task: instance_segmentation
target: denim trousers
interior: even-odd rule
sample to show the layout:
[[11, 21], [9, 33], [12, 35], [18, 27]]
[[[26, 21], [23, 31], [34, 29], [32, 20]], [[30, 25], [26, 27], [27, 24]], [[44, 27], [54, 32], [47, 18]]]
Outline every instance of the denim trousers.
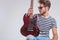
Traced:
[[29, 37], [28, 35], [26, 40], [52, 40], [48, 37], [40, 36], [35, 37], [31, 35], [29, 35]]

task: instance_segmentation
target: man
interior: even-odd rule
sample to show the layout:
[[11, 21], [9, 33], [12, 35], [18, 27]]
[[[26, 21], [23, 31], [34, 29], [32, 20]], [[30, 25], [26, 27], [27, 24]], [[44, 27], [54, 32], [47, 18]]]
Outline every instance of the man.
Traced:
[[[55, 19], [53, 18], [49, 15], [49, 11], [51, 4], [49, 0], [39, 0], [39, 4], [40, 6], [38, 8], [40, 13], [38, 14], [37, 15], [37, 25], [40, 31], [40, 33], [37, 37], [31, 36], [33, 35], [27, 36], [27, 40], [51, 40], [49, 37], [49, 33], [50, 29], [52, 29], [53, 35], [53, 36], [52, 40], [58, 40], [58, 36], [56, 23]], [[28, 16], [32, 15], [30, 14], [33, 13], [33, 9], [29, 8], [27, 14]], [[36, 15], [35, 13], [34, 17]]]

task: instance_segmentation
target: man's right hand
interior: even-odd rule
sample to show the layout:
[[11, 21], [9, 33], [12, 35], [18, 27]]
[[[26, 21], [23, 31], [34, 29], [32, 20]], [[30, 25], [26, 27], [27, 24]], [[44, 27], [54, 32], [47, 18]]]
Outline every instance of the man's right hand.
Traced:
[[33, 14], [33, 8], [29, 8], [27, 13], [28, 15], [29, 16]]

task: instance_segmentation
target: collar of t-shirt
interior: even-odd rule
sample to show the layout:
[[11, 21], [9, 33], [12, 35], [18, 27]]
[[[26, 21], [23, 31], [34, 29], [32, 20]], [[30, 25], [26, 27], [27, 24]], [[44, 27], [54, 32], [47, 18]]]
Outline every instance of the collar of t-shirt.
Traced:
[[44, 18], [49, 18], [51, 16], [49, 15], [45, 17], [44, 16], [40, 16]]

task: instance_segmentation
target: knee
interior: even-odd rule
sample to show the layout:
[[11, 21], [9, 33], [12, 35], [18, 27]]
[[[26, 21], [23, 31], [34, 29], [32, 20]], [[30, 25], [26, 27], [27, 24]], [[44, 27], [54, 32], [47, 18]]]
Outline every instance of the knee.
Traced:
[[27, 40], [35, 40], [35, 37], [31, 35], [28, 35], [27, 38]]

